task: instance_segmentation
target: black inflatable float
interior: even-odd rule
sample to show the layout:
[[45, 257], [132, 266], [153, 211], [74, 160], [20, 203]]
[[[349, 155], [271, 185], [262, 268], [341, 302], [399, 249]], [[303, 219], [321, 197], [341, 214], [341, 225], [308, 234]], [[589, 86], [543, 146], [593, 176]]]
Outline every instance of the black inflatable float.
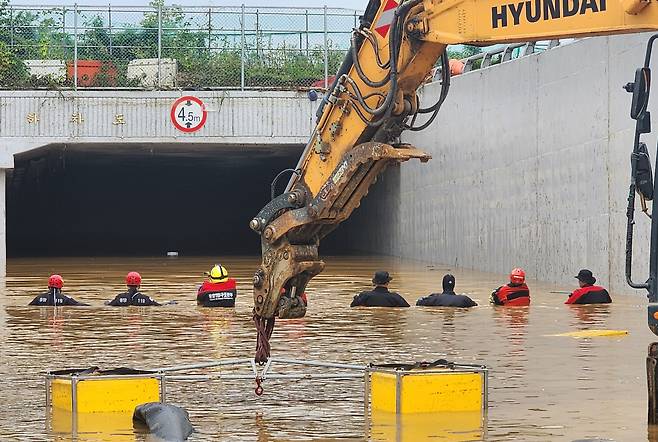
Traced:
[[133, 414], [133, 421], [135, 425], [143, 424], [148, 428], [151, 434], [164, 441], [171, 442], [185, 442], [194, 431], [193, 427], [190, 422], [188, 412], [184, 409], [173, 405], [156, 402], [152, 402], [137, 406]]

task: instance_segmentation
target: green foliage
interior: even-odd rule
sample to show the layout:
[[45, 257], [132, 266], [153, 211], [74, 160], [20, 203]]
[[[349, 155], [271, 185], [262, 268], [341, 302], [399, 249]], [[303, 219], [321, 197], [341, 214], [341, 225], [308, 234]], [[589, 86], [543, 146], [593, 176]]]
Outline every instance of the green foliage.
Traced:
[[208, 55], [193, 57], [185, 57], [178, 60], [180, 64], [180, 69], [178, 81], [180, 87], [188, 89], [201, 89], [209, 87], [222, 87], [233, 88], [240, 87], [241, 83], [241, 52], [238, 50], [222, 50], [222, 51]]
[[0, 41], [0, 87], [16, 87], [26, 80], [28, 76], [26, 68], [24, 64], [4, 42]]
[[[309, 86], [315, 81], [324, 78], [324, 48], [317, 46], [309, 51], [291, 50], [285, 48], [270, 48], [264, 51], [251, 51], [247, 54], [246, 69], [247, 76], [246, 81], [247, 86], [254, 87], [266, 85], [278, 88], [285, 88]], [[338, 70], [344, 55], [340, 52], [329, 50], [329, 71], [330, 75]]]
[[111, 42], [110, 35], [103, 19], [99, 16], [95, 16], [84, 23], [85, 30], [80, 39], [78, 46], [78, 53], [79, 59], [108, 60], [112, 59], [110, 52]]
[[[81, 24], [82, 33], [78, 35], [78, 60], [103, 60], [103, 68], [95, 77], [93, 86], [139, 87], [139, 79], [127, 80], [127, 63], [135, 59], [158, 58], [158, 40], [161, 45], [161, 57], [177, 60], [179, 65], [178, 87], [192, 89], [241, 87], [242, 51], [236, 41], [216, 34], [221, 30], [213, 29], [214, 34], [201, 30], [187, 19], [179, 6], [165, 6], [164, 0], [154, 0], [149, 4], [153, 12], [146, 12], [139, 23], [110, 31], [105, 15], [92, 15]], [[49, 59], [73, 61], [74, 36], [62, 28], [66, 11], [59, 9], [40, 11], [9, 11], [8, 0], [0, 0], [0, 66], [0, 87], [39, 87], [56, 88], [64, 85], [51, 78], [30, 78], [22, 60]], [[251, 35], [244, 51], [245, 81], [247, 87], [295, 88], [308, 86], [324, 77], [324, 48], [319, 46], [307, 49], [274, 44], [262, 35]], [[336, 73], [343, 59], [345, 51], [329, 47], [329, 75]], [[158, 22], [162, 22], [162, 32], [158, 35]], [[70, 77], [65, 84], [70, 85]]]

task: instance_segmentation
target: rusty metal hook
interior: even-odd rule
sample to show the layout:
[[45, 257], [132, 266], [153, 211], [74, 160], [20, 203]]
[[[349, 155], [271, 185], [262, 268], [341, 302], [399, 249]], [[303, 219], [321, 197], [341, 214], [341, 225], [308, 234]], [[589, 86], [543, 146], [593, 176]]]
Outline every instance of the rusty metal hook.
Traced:
[[261, 384], [262, 384], [262, 378], [259, 376], [258, 375], [255, 379], [257, 386], [255, 389], [255, 394], [258, 396], [262, 396], [264, 392], [264, 390]]

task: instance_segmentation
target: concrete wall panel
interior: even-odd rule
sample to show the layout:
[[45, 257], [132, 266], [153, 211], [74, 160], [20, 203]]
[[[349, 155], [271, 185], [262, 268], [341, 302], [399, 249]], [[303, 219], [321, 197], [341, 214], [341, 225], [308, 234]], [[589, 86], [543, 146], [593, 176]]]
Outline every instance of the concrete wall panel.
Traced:
[[[306, 144], [313, 127], [313, 115], [318, 103], [311, 103], [305, 94], [290, 92], [238, 92], [234, 91], [192, 92], [206, 103], [208, 114], [206, 125], [197, 132], [189, 134], [178, 131], [170, 122], [170, 108], [174, 101], [186, 93], [149, 91], [1, 91], [0, 96], [0, 143], [26, 141], [25, 149], [17, 148], [16, 153], [32, 148], [27, 141], [41, 140], [44, 144], [56, 142], [136, 141], [169, 142], [175, 140], [199, 142], [239, 144]], [[33, 113], [39, 121], [27, 121]], [[116, 118], [121, 115], [125, 124]], [[83, 120], [76, 120], [77, 113]]]

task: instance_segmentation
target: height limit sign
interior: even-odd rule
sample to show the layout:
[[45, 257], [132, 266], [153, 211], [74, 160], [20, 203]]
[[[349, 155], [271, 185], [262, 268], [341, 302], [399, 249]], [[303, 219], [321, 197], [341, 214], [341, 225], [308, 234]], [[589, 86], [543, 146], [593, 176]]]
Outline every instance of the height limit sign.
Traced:
[[204, 125], [207, 119], [207, 111], [204, 102], [195, 96], [185, 96], [176, 100], [172, 105], [170, 115], [173, 125], [179, 130], [187, 133], [191, 133], [200, 130]]

